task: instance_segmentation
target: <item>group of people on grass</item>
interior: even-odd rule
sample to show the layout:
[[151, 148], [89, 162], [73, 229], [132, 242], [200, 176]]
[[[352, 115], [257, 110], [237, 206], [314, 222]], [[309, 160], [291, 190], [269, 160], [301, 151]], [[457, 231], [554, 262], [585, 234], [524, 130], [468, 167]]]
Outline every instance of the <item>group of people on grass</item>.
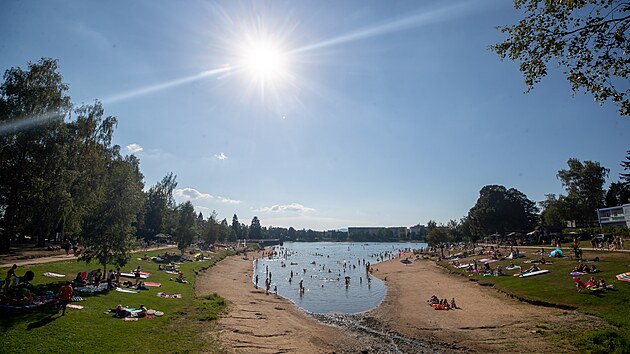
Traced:
[[573, 272], [586, 273], [596, 273], [601, 271], [597, 268], [596, 268], [595, 264], [589, 267], [589, 265], [585, 263], [581, 263], [575, 267], [573, 271]]

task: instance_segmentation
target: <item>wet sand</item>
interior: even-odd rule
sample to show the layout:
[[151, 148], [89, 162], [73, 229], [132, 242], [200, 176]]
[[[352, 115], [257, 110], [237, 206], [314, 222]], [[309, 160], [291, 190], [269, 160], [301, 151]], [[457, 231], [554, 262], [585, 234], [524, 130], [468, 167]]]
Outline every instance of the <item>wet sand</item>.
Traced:
[[[540, 328], [563, 329], [592, 328], [594, 319], [576, 312], [536, 306], [514, 300], [488, 287], [483, 287], [462, 277], [451, 275], [431, 261], [416, 261], [409, 265], [401, 264], [398, 259], [376, 265], [374, 275], [386, 281], [389, 291], [379, 308], [360, 315], [324, 316], [310, 316], [288, 300], [272, 295], [265, 295], [264, 289], [254, 289], [251, 279], [252, 275], [252, 255], [248, 260], [236, 256], [225, 259], [199, 276], [196, 283], [196, 292], [198, 296], [215, 292], [229, 301], [229, 312], [221, 317], [217, 323], [219, 340], [228, 351], [243, 353], [255, 352], [264, 353], [385, 353], [398, 351], [404, 353], [435, 352], [485, 352], [489, 351], [526, 353], [537, 352], [573, 352], [569, 343], [560, 343]], [[433, 310], [426, 301], [433, 294], [450, 300], [453, 296], [461, 309], [446, 311]], [[208, 336], [216, 336], [217, 328], [209, 330]]]

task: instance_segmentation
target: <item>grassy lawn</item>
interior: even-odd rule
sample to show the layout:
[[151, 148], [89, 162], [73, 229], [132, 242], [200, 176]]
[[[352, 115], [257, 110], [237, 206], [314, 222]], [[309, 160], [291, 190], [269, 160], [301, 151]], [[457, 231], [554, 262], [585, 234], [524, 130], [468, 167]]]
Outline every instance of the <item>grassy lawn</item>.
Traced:
[[[38, 309], [15, 315], [2, 315], [0, 319], [0, 341], [3, 350], [14, 353], [67, 352], [84, 353], [117, 352], [144, 352], [177, 353], [208, 351], [212, 352], [213, 345], [199, 335], [205, 324], [198, 319], [213, 319], [224, 306], [223, 299], [210, 296], [201, 300], [195, 300], [194, 295], [195, 273], [212, 265], [226, 256], [227, 252], [213, 253], [213, 259], [201, 262], [186, 262], [179, 266], [191, 284], [182, 284], [169, 280], [173, 275], [158, 270], [158, 262], [137, 260], [143, 253], [134, 254], [132, 259], [122, 271], [130, 271], [139, 265], [143, 271], [152, 273], [147, 281], [162, 283], [162, 287], [152, 287], [137, 294], [131, 294], [114, 291], [95, 295], [82, 295], [86, 300], [74, 303], [85, 307], [81, 309], [67, 309], [66, 316], [61, 316], [51, 309]], [[40, 290], [50, 289], [54, 291], [67, 280], [72, 280], [78, 271], [88, 271], [99, 267], [93, 263], [88, 265], [74, 260], [18, 268], [18, 275], [24, 274], [25, 270], [31, 270], [36, 274], [32, 284]], [[150, 309], [154, 308], [165, 313], [163, 317], [133, 321], [124, 321], [103, 313], [119, 304], [135, 308], [143, 304]], [[182, 299], [162, 298], [156, 295], [159, 291], [174, 294], [182, 294]], [[50, 278], [42, 276], [43, 271], [66, 274], [66, 278]], [[149, 256], [163, 254], [165, 250], [148, 252]]]
[[[449, 265], [448, 260], [440, 263], [449, 269], [452, 273], [461, 275], [478, 282], [482, 285], [490, 285], [504, 292], [515, 296], [520, 299], [538, 304], [551, 305], [569, 309], [575, 309], [581, 312], [597, 316], [619, 329], [613, 333], [593, 331], [589, 333], [575, 334], [567, 334], [577, 341], [585, 350], [595, 352], [611, 352], [610, 348], [606, 349], [606, 343], [599, 345], [591, 343], [599, 340], [618, 342], [612, 349], [616, 348], [618, 353], [628, 353], [630, 344], [630, 283], [618, 281], [614, 275], [625, 272], [630, 272], [630, 253], [600, 251], [584, 251], [584, 259], [593, 259], [598, 256], [600, 261], [587, 264], [595, 264], [601, 272], [592, 274], [597, 280], [603, 278], [607, 284], [613, 284], [616, 289], [599, 292], [593, 292], [586, 289], [578, 292], [570, 273], [578, 263], [570, 258], [552, 259], [546, 255], [545, 260], [554, 261], [549, 265], [539, 265], [541, 269], [549, 269], [550, 273], [524, 278], [511, 276], [521, 270], [503, 271], [508, 276], [483, 276], [475, 274], [471, 275], [464, 270], [457, 269]], [[523, 262], [529, 259], [540, 259], [540, 256], [533, 254], [534, 249], [525, 249], [526, 257], [514, 261], [514, 265], [520, 265], [524, 271], [532, 265]], [[491, 263], [492, 268], [496, 269], [497, 265], [507, 266], [511, 260], [505, 260]], [[474, 259], [490, 258], [487, 256], [478, 256], [459, 260], [463, 265]], [[585, 283], [591, 274], [580, 276]], [[573, 253], [568, 249], [563, 249], [565, 256]], [[547, 252], [553, 249], [546, 247]], [[480, 268], [484, 265], [479, 263]]]

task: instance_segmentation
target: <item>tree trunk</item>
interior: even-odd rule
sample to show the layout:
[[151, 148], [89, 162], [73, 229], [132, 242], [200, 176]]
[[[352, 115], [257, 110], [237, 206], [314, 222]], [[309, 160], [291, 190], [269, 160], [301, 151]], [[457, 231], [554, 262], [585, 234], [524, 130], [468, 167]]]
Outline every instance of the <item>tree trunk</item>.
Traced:
[[37, 247], [43, 247], [45, 246], [46, 232], [43, 231], [41, 226], [38, 230], [37, 245]]
[[10, 233], [2, 229], [0, 229], [0, 254], [5, 254], [9, 253], [10, 249]]

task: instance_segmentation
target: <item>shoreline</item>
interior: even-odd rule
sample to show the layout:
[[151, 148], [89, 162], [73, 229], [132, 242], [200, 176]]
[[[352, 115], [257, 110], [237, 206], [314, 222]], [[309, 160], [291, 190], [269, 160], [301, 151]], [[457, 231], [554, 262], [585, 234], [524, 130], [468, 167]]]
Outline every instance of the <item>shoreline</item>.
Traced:
[[[385, 297], [378, 307], [358, 314], [324, 315], [309, 313], [288, 299], [272, 294], [266, 296], [263, 289], [254, 289], [251, 279], [253, 270], [250, 256], [246, 261], [238, 255], [227, 258], [199, 276], [195, 291], [198, 296], [216, 292], [230, 303], [228, 312], [219, 319], [216, 325], [220, 342], [232, 352], [253, 350], [266, 353], [286, 352], [345, 353], [367, 352], [372, 353], [400, 352], [404, 353], [433, 352], [452, 353], [493, 351], [528, 352], [570, 352], [574, 350], [569, 344], [548, 338], [537, 330], [537, 325], [565, 329], [585, 328], [592, 325], [593, 319], [574, 311], [546, 308], [521, 302], [495, 290], [450, 274], [430, 260], [417, 260], [406, 266], [399, 258], [377, 263], [373, 275], [386, 282], [387, 290]], [[439, 298], [455, 297], [460, 310], [436, 311], [425, 302], [434, 292]]]

